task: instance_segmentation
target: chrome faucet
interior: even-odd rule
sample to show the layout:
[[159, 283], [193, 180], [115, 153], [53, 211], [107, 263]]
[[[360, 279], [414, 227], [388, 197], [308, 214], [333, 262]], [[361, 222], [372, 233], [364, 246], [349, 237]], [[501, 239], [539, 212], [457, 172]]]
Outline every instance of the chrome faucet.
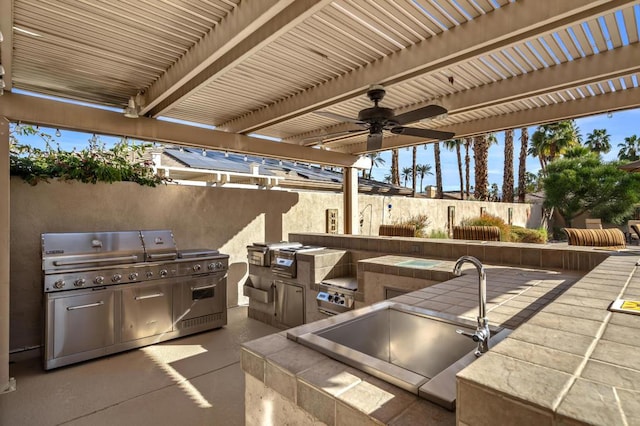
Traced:
[[475, 333], [470, 333], [460, 329], [456, 330], [457, 333], [468, 337], [479, 344], [474, 354], [478, 357], [489, 350], [489, 346], [490, 332], [486, 315], [486, 274], [483, 265], [477, 258], [470, 256], [462, 256], [457, 261], [452, 272], [457, 276], [461, 276], [461, 266], [466, 262], [473, 264], [477, 269], [479, 277], [479, 314], [477, 318], [477, 327]]

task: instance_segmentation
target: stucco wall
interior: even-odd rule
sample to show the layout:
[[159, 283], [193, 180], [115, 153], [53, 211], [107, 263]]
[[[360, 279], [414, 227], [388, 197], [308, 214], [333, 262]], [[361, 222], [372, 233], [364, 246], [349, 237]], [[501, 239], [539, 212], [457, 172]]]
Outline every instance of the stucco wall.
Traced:
[[[242, 284], [247, 273], [246, 246], [254, 242], [283, 240], [292, 232], [325, 232], [326, 209], [339, 209], [339, 232], [342, 232], [342, 193], [295, 192], [180, 186], [172, 185], [150, 188], [131, 183], [103, 184], [86, 184], [54, 181], [31, 186], [17, 178], [11, 178], [10, 284], [11, 288], [10, 331], [10, 350], [40, 345], [42, 332], [42, 291], [40, 234], [47, 232], [69, 232], [112, 231], [147, 229], [172, 229], [179, 248], [215, 248], [230, 255], [230, 268], [228, 284], [228, 306], [247, 302], [242, 295]], [[535, 227], [539, 225], [540, 209], [528, 205], [441, 201], [361, 195], [359, 201], [363, 217], [362, 233], [376, 235], [380, 222], [389, 223], [392, 219], [423, 212], [431, 218], [431, 228], [445, 229], [448, 205], [456, 205], [456, 220], [478, 215], [482, 206], [486, 206], [489, 213], [498, 214], [506, 219], [508, 207], [514, 208], [514, 224]], [[385, 206], [392, 203], [391, 216]]]

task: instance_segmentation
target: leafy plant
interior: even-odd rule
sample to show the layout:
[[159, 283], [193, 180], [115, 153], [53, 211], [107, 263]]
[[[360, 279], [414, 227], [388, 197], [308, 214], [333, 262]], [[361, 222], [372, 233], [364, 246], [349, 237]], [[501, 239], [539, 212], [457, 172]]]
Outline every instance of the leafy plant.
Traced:
[[522, 227], [516, 226], [512, 226], [511, 231], [510, 240], [514, 242], [533, 243], [543, 244], [547, 242], [548, 235], [546, 229], [542, 228], [534, 229], [530, 229]]
[[[32, 185], [54, 178], [65, 180], [76, 180], [86, 183], [128, 181], [151, 187], [168, 180], [154, 175], [152, 161], [143, 159], [143, 154], [150, 144], [136, 144], [123, 139], [114, 145], [112, 149], [107, 149], [94, 138], [90, 142], [90, 146], [80, 151], [63, 151], [58, 147], [54, 149], [51, 145], [53, 141], [52, 137], [28, 125], [16, 125], [10, 140], [10, 173], [23, 179]], [[36, 148], [26, 145], [19, 144], [17, 136], [27, 136], [38, 135], [45, 141], [45, 149]]]
[[427, 238], [426, 229], [430, 223], [427, 214], [418, 214], [413, 216], [412, 216], [407, 219], [403, 219], [395, 220], [393, 223], [397, 225], [411, 225], [415, 226], [416, 231], [414, 236], [421, 238]]
[[444, 230], [439, 229], [435, 230], [436, 229], [432, 230], [431, 230], [429, 234], [429, 238], [436, 239], [448, 239], [449, 237], [448, 233]]
[[511, 227], [504, 220], [496, 216], [485, 213], [478, 217], [463, 220], [462, 223], [463, 225], [472, 226], [497, 226], [500, 230], [500, 237], [501, 241], [510, 241]]

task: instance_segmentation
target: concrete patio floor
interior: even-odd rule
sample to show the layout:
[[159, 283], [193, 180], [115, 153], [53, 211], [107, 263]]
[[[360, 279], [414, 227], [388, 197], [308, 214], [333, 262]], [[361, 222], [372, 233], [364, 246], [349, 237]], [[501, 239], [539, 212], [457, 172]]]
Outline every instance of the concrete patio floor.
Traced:
[[0, 396], [0, 425], [150, 425], [244, 425], [244, 375], [240, 366], [240, 343], [280, 331], [248, 317], [246, 307], [229, 308], [227, 326], [219, 329], [45, 372], [40, 359], [30, 359], [10, 364], [10, 375], [17, 380], [17, 390]]

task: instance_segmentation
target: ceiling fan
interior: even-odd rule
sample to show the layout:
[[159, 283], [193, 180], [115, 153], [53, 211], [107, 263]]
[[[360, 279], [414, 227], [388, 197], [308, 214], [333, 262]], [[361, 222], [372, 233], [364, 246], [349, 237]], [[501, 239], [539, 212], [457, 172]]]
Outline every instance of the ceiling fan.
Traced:
[[394, 134], [400, 134], [430, 139], [443, 140], [451, 139], [455, 133], [419, 128], [405, 127], [403, 125], [444, 114], [448, 111], [444, 107], [437, 105], [429, 105], [396, 116], [392, 109], [379, 106], [386, 93], [384, 87], [380, 85], [373, 85], [367, 92], [367, 97], [374, 103], [373, 107], [361, 110], [356, 119], [325, 111], [316, 111], [315, 114], [345, 122], [357, 124], [363, 128], [345, 131], [333, 134], [325, 135], [321, 138], [335, 137], [368, 130], [367, 145], [367, 151], [373, 151], [378, 150], [382, 147], [383, 131], [389, 131]]

